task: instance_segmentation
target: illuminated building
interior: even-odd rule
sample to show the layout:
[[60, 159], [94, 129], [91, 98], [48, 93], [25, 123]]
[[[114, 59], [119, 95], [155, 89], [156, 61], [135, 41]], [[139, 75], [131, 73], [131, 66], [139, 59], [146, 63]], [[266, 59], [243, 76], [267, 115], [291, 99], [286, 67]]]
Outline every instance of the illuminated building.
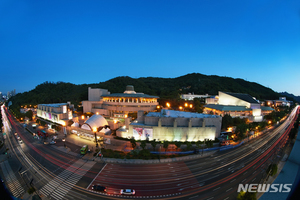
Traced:
[[222, 118], [221, 116], [198, 113], [185, 112], [181, 111], [167, 110], [162, 109], [161, 112], [150, 112], [144, 116], [143, 112], [138, 112], [138, 116], [136, 120], [129, 124], [128, 130], [120, 131], [117, 132], [117, 136], [127, 138], [135, 137], [133, 138], [138, 139], [144, 140], [147, 139], [151, 140], [155, 139], [161, 141], [167, 140], [168, 141], [196, 141], [200, 140], [209, 139], [213, 140], [220, 135], [221, 126]]
[[153, 96], [142, 93], [138, 93], [134, 91], [134, 86], [128, 85], [123, 93], [116, 93], [110, 94], [109, 90], [99, 89], [95, 89], [89, 88], [89, 101], [82, 101], [83, 111], [84, 113], [89, 112], [97, 113], [101, 115], [114, 117], [125, 118], [127, 117], [129, 113], [136, 113], [139, 111], [147, 112], [155, 110], [158, 104], [157, 99], [160, 97], [156, 96]]
[[64, 125], [68, 122], [67, 121], [73, 118], [72, 113], [72, 112], [69, 108], [70, 104], [68, 103], [57, 103], [55, 104], [38, 104], [37, 109], [37, 117], [42, 118], [40, 119], [45, 119], [49, 121], [54, 122], [58, 124]]
[[267, 114], [273, 111], [274, 109], [267, 107], [261, 106], [258, 100], [257, 100], [248, 94], [237, 93], [221, 92], [219, 90], [219, 99], [218, 104], [208, 104], [204, 106], [204, 113], [211, 114], [213, 114], [223, 116], [226, 114], [230, 115], [232, 117], [248, 118], [250, 122], [251, 121], [256, 122], [261, 122], [263, 119], [263, 115]]

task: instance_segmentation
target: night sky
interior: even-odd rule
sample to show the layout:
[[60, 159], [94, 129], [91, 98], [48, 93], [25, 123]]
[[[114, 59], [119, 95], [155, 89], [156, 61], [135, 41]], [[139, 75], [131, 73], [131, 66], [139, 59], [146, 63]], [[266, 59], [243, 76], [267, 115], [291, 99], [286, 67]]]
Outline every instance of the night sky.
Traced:
[[300, 96], [300, 0], [247, 0], [243, 1], [211, 0], [184, 1], [176, 0], [138, 0], [134, 1], [126, 0], [117, 1], [111, 0], [71, 0], [26, 0], [20, 1], [0, 0], [0, 64], [1, 68], [0, 91], [5, 93], [14, 89], [18, 92], [30, 91], [40, 84], [46, 81], [56, 82], [60, 81], [78, 84], [103, 82], [118, 76], [129, 76], [133, 78], [146, 77], [154, 77], [173, 78], [190, 73], [224, 76], [243, 79], [261, 84], [278, 92], [286, 91]]

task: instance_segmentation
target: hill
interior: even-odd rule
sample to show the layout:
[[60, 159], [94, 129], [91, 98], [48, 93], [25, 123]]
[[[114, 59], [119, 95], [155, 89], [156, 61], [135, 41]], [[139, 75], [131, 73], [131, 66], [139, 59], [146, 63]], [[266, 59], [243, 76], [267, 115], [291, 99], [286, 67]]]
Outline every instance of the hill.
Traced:
[[127, 76], [114, 78], [107, 81], [98, 83], [77, 85], [70, 83], [59, 82], [55, 83], [51, 82], [46, 82], [39, 85], [34, 89], [28, 92], [20, 93], [11, 98], [12, 103], [17, 106], [33, 104], [34, 105], [44, 103], [58, 103], [70, 101], [75, 105], [79, 104], [82, 100], [88, 100], [88, 87], [108, 89], [112, 93], [123, 93], [127, 85], [133, 85], [136, 92], [142, 92], [146, 94], [159, 96], [160, 98], [169, 99], [174, 99], [179, 98], [180, 94], [192, 93], [199, 94], [204, 94], [217, 95], [219, 91], [241, 93], [246, 93], [260, 100], [271, 99], [278, 99], [281, 94], [275, 92], [271, 89], [263, 86], [254, 82], [246, 81], [242, 79], [236, 79], [228, 77], [222, 77], [213, 75], [209, 76], [197, 73], [193, 73], [175, 78], [166, 78], [150, 77], [132, 78]]
[[300, 102], [300, 96], [296, 96], [292, 94], [285, 92], [284, 92], [279, 93], [283, 96], [287, 97], [287, 99], [292, 100], [294, 100], [298, 102], [299, 104]]

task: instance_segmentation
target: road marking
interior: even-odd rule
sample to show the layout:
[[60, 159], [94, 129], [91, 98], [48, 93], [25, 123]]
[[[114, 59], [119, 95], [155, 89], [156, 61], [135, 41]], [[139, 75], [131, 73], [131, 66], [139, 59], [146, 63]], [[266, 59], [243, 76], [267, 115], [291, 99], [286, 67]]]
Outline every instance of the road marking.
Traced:
[[232, 190], [232, 188], [228, 188], [230, 189], [226, 190], [227, 193], [229, 191]]
[[216, 188], [212, 191], [215, 191], [221, 188], [219, 187], [217, 188]]
[[251, 181], [253, 182], [256, 178], [255, 178]]
[[245, 178], [242, 182], [246, 181], [246, 180]]
[[223, 200], [228, 200], [230, 198], [228, 197]]
[[10, 190], [15, 197], [20, 197], [25, 191], [17, 179], [10, 166], [7, 160], [1, 163], [1, 165], [2, 171], [4, 175], [5, 179]]
[[[88, 189], [90, 186], [99, 175], [105, 167], [106, 167], [107, 163], [105, 165], [94, 178], [91, 183], [90, 183], [86, 189]], [[111, 169], [111, 168], [110, 167], [110, 169]]]
[[206, 200], [210, 200], [214, 198], [215, 197], [211, 197]]
[[89, 161], [85, 162], [80, 159], [71, 165], [57, 176], [54, 178], [40, 190], [42, 194], [46, 196], [50, 196], [49, 199], [53, 198], [59, 200], [59, 199], [63, 199], [65, 196], [74, 186], [87, 172], [87, 171], [91, 169], [95, 163], [96, 162]]
[[199, 196], [197, 195], [195, 196], [188, 198], [190, 199], [197, 198]]
[[230, 181], [230, 183], [234, 182], [236, 179], [234, 179]]

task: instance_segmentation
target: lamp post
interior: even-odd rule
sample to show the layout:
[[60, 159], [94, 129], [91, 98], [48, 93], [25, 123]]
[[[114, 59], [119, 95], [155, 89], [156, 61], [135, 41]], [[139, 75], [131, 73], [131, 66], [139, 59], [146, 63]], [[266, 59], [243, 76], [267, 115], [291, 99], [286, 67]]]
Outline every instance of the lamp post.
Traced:
[[93, 131], [95, 136], [96, 148], [98, 147], [97, 137], [96, 132], [97, 132], [97, 128], [95, 127], [94, 126]]
[[65, 139], [64, 137], [62, 140], [64, 142], [64, 146], [66, 149]]

